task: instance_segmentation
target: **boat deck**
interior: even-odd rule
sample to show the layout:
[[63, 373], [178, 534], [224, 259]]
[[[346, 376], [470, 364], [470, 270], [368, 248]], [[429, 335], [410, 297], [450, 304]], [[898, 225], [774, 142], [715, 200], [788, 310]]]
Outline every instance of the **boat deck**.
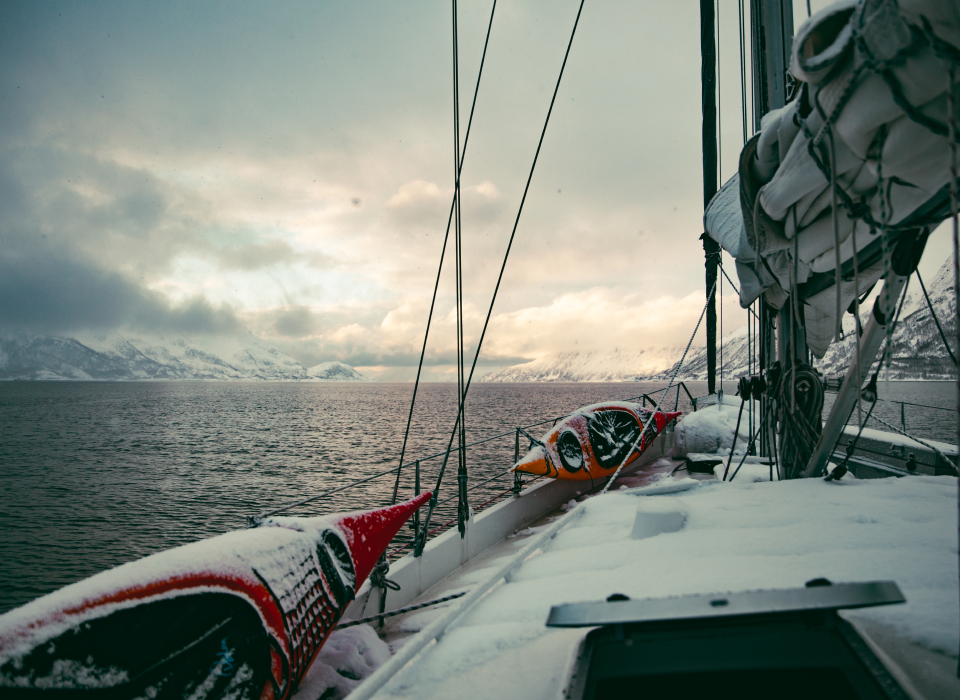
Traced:
[[[670, 473], [679, 462], [660, 461], [616, 485], [612, 494], [589, 499], [561, 522], [549, 523], [564, 513], [558, 508], [491, 547], [422, 593], [418, 603], [470, 588], [466, 601], [428, 608], [389, 620], [380, 632], [397, 654], [357, 697], [513, 697], [531, 700], [563, 696], [588, 628], [558, 629], [543, 625], [553, 605], [602, 600], [615, 593], [637, 599], [800, 587], [818, 577], [837, 583], [895, 580], [906, 600], [904, 604], [845, 611], [840, 615], [852, 625], [910, 698], [956, 698], [960, 683], [955, 676], [957, 654], [956, 479], [943, 476], [918, 476], [900, 479], [807, 479], [767, 483], [759, 468], [726, 485], [699, 483], [680, 472], [673, 487]], [[636, 531], [640, 509], [663, 522], [682, 513], [684, 526], [648, 536]], [[463, 614], [455, 619], [449, 613], [460, 607]], [[712, 474], [697, 480], [714, 481]]]
[[[501, 563], [516, 554], [524, 545], [527, 539], [566, 513], [564, 507], [560, 507], [524, 526], [475, 557], [424, 592], [410, 604], [414, 605], [434, 600], [468, 590], [472, 585], [481, 581]], [[404, 642], [441, 614], [449, 605], [458, 604], [455, 600], [386, 619], [378, 632], [380, 637], [388, 643], [393, 654], [403, 646]], [[683, 460], [663, 458], [654, 463], [647, 465], [640, 471], [619, 477], [610, 490], [647, 486], [667, 478], [673, 478], [672, 473], [683, 464]], [[714, 480], [713, 474], [695, 474], [680, 470], [675, 473], [682, 478], [693, 478], [701, 480]], [[594, 493], [580, 498], [591, 498]]]

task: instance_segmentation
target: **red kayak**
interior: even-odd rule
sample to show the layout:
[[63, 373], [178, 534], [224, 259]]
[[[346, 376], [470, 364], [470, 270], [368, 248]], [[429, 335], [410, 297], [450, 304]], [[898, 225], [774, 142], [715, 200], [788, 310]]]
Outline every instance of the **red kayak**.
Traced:
[[67, 587], [0, 616], [0, 695], [8, 699], [41, 695], [124, 698], [177, 698], [249, 700], [283, 700], [292, 696], [324, 642], [394, 536], [411, 514], [431, 497], [429, 491], [410, 501], [376, 510], [315, 518], [279, 517], [265, 519], [257, 528], [228, 533], [126, 564]]

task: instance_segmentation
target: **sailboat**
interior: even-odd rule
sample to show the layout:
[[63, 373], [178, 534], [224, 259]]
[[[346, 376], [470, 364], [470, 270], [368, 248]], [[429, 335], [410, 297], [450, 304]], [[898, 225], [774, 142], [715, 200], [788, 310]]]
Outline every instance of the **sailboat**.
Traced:
[[[960, 692], [957, 670], [958, 625], [956, 497], [956, 447], [933, 446], [937, 461], [931, 472], [899, 479], [854, 479], [857, 425], [846, 460], [838, 444], [855, 403], [869, 400], [871, 370], [896, 318], [899, 297], [932, 226], [957, 214], [953, 112], [953, 63], [960, 55], [960, 4], [918, 0], [845, 2], [807, 20], [793, 39], [791, 3], [752, 0], [750, 19], [758, 134], [744, 147], [738, 178], [717, 188], [714, 15], [713, 0], [701, 0], [706, 284], [705, 309], [708, 350], [716, 344], [715, 296], [721, 247], [735, 256], [742, 301], [751, 311], [760, 356], [755, 373], [740, 379], [740, 410], [760, 412], [746, 421], [748, 446], [735, 456], [740, 415], [722, 475], [693, 472], [673, 449], [680, 424], [665, 423], [638, 457], [634, 452], [650, 425], [643, 425], [612, 474], [597, 485], [588, 480], [543, 479], [478, 513], [468, 503], [463, 416], [469, 381], [460, 332], [459, 410], [436, 488], [405, 505], [404, 518], [429, 499], [410, 550], [361, 586], [359, 559], [326, 554], [355, 570], [351, 594], [334, 598], [344, 606], [341, 623], [374, 621], [394, 655], [352, 690], [350, 698], [500, 697], [523, 698], [693, 697], [708, 693], [752, 697], [956, 698]], [[121, 665], [98, 667], [93, 658], [57, 656], [64, 646], [18, 643], [36, 631], [19, 610], [0, 617], [0, 688], [24, 695], [124, 695]], [[857, 320], [863, 294], [882, 279], [883, 285], [830, 415], [821, 425], [824, 383], [809, 361], [824, 349], [851, 303]], [[248, 697], [314, 700], [332, 695], [311, 680], [309, 661], [319, 646], [313, 643], [285, 676], [265, 661]], [[432, 538], [430, 524], [450, 456], [457, 463], [458, 526]], [[337, 523], [297, 525], [294, 518], [254, 518], [249, 536], [324, 537]], [[906, 161], [892, 164], [900, 127], [934, 133], [928, 150], [905, 146]], [[189, 697], [243, 697], [216, 672], [208, 689], [201, 680], [189, 686]], [[710, 398], [696, 415], [738, 408], [717, 392], [715, 355], [708, 355]], [[23, 663], [34, 654], [47, 660], [51, 674], [29, 674]], [[219, 672], [234, 652], [208, 646]], [[161, 657], [194, 659], [184, 645]], [[663, 390], [647, 420], [658, 414], [669, 391]], [[671, 390], [684, 362], [680, 357], [667, 388]], [[912, 74], [929, 90], [914, 94]], [[373, 571], [368, 551], [363, 573]]]

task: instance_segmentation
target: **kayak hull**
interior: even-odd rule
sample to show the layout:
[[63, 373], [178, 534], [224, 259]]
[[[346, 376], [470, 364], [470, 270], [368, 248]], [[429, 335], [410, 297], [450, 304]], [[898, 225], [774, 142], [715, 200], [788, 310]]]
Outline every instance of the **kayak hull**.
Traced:
[[282, 700], [291, 696], [342, 615], [400, 527], [431, 495], [427, 493], [391, 508], [319, 518], [268, 518], [257, 528], [233, 532], [147, 557], [82, 581], [0, 616], [0, 695], [34, 697], [41, 693], [99, 695], [121, 698], [189, 697]]
[[[590, 481], [611, 476], [623, 464], [627, 465], [636, 460], [668, 424], [679, 416], [680, 412], [652, 412], [635, 403], [618, 401], [595, 404], [579, 409], [552, 428], [514, 466], [515, 471], [568, 480]], [[636, 441], [644, 424], [648, 426], [641, 440]], [[638, 447], [630, 449], [636, 442]]]

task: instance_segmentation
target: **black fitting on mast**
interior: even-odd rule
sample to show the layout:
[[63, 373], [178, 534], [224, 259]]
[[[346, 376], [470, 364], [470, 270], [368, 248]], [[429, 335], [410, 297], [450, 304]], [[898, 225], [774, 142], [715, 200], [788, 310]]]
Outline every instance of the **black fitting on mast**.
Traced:
[[[715, 10], [714, 0], [700, 0], [701, 36], [702, 129], [703, 187], [704, 210], [718, 190], [718, 163], [716, 77]], [[715, 294], [708, 300], [706, 320], [708, 382], [708, 393], [715, 394], [716, 370], [716, 332], [717, 318]], [[721, 250], [720, 245], [705, 233], [701, 236], [705, 257], [705, 282], [707, 293], [714, 289], [717, 278], [717, 268]]]

